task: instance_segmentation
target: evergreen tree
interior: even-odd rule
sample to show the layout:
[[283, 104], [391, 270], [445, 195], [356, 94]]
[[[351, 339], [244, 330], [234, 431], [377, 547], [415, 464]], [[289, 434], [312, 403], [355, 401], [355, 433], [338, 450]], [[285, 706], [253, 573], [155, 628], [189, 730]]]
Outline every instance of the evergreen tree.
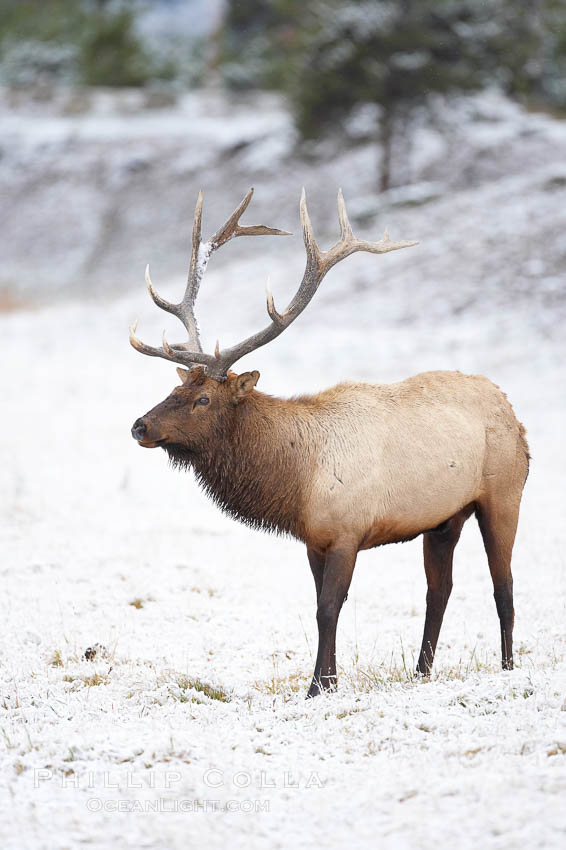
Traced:
[[226, 18], [227, 81], [235, 85], [281, 88], [289, 95], [299, 130], [304, 138], [319, 138], [323, 132], [340, 129], [354, 109], [362, 103], [377, 106], [380, 118], [375, 131], [381, 142], [380, 189], [388, 189], [392, 180], [391, 154], [401, 126], [404, 130], [416, 106], [428, 107], [434, 94], [471, 91], [494, 84], [513, 96], [566, 108], [566, 0], [439, 0], [313, 0], [309, 3], [292, 0], [230, 0]]
[[125, 86], [140, 86], [153, 79], [170, 77], [175, 70], [165, 63], [156, 62], [137, 32], [136, 18], [141, 5], [134, 0], [42, 0], [1, 0], [0, 5], [0, 79], [15, 84], [20, 80], [31, 83], [43, 77], [88, 85]]
[[387, 190], [392, 182], [392, 153], [400, 127], [405, 131], [414, 108], [428, 105], [433, 94], [475, 90], [489, 82], [490, 53], [493, 37], [501, 35], [489, 13], [497, 3], [472, 4], [463, 0], [405, 0], [375, 3], [368, 0], [356, 0], [345, 5], [333, 0], [327, 0], [316, 5], [319, 26], [304, 40], [300, 71], [295, 77], [290, 93], [298, 127], [305, 138], [315, 137], [326, 128], [340, 125], [359, 103], [370, 103], [379, 107], [380, 118], [376, 131], [381, 143], [380, 190]]
[[291, 84], [294, 66], [300, 53], [309, 17], [309, 3], [304, 0], [229, 0], [224, 21], [222, 58], [224, 79], [229, 86], [235, 88], [287, 89]]

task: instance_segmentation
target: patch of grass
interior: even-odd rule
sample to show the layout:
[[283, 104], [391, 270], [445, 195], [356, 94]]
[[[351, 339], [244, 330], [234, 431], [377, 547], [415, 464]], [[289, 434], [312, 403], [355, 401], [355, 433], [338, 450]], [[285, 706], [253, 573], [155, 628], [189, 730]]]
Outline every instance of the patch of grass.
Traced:
[[352, 715], [362, 712], [366, 710], [365, 708], [352, 708], [350, 709], [341, 711], [336, 715], [337, 719], [343, 719]]
[[53, 653], [49, 661], [49, 665], [53, 667], [63, 667], [64, 664], [60, 650], [56, 649]]
[[[12, 749], [16, 746], [13, 744], [4, 727], [2, 727], [1, 730], [2, 736], [8, 749]], [[3, 707], [6, 708], [8, 707], [5, 702], [4, 703]]]
[[416, 672], [417, 659], [413, 653], [407, 654], [401, 642], [401, 654], [399, 659], [392, 652], [391, 657], [363, 667], [356, 660], [350, 669], [340, 671], [339, 678], [347, 683], [355, 691], [366, 693], [378, 689], [386, 688], [393, 684], [422, 684], [434, 681], [466, 680], [471, 674], [499, 672], [499, 658], [490, 654], [483, 658], [479, 657], [474, 646], [468, 657], [459, 659], [458, 663], [449, 667], [442, 664], [442, 658], [438, 657], [429, 676], [422, 676]]
[[214, 686], [199, 679], [186, 676], [179, 676], [176, 683], [181, 690], [181, 695], [178, 697], [179, 701], [193, 701], [190, 695], [190, 691], [193, 690], [203, 694], [209, 698], [215, 700], [222, 702], [231, 702], [231, 696], [226, 690], [219, 686]]
[[417, 677], [411, 668], [407, 667], [405, 661], [400, 665], [392, 658], [388, 661], [384, 661], [366, 666], [354, 665], [352, 669], [340, 672], [339, 679], [345, 680], [352, 689], [357, 692], [367, 693], [376, 690], [382, 689], [394, 683], [408, 684], [416, 681]]
[[472, 758], [478, 754], [483, 751], [484, 748], [480, 746], [471, 748], [462, 751], [462, 755], [467, 757]]
[[[354, 654], [352, 666], [348, 669], [339, 669], [339, 681], [358, 693], [366, 693], [386, 688], [394, 684], [413, 685], [440, 680], [465, 680], [471, 673], [486, 672], [494, 672], [492, 658], [481, 660], [477, 655], [475, 648], [471, 651], [469, 658], [460, 660], [458, 664], [448, 668], [442, 666], [441, 659], [428, 678], [416, 673], [417, 660], [414, 654], [407, 651], [401, 640], [400, 645], [400, 656], [393, 652], [389, 658], [366, 666], [360, 664], [358, 652]], [[285, 675], [280, 675], [277, 660], [274, 655], [274, 671], [270, 681], [265, 682], [258, 681], [253, 685], [256, 690], [270, 695], [284, 696], [307, 690], [310, 683], [310, 675], [304, 670]]]
[[89, 687], [97, 686], [108, 683], [109, 681], [108, 675], [100, 674], [96, 672], [90, 675], [74, 674], [65, 674], [63, 677], [63, 681]]
[[306, 691], [310, 683], [310, 677], [304, 672], [298, 671], [284, 676], [279, 676], [274, 673], [270, 680], [263, 682], [258, 680], [254, 685], [254, 689], [262, 693], [273, 695], [287, 695], [297, 693], [304, 689]]
[[93, 675], [83, 677], [83, 680], [86, 686], [90, 687], [97, 686], [108, 683], [108, 677], [97, 673], [91, 674]]
[[[273, 672], [270, 680], [266, 681], [256, 681], [254, 684], [254, 689], [262, 693], [276, 696], [280, 695], [284, 697], [297, 693], [304, 689], [307, 690], [310, 683], [310, 676], [305, 671], [297, 671], [283, 675], [280, 674], [279, 662], [283, 653], [274, 652], [272, 656]], [[287, 660], [291, 659], [291, 654], [285, 651], [284, 655]]]
[[143, 608], [144, 604], [142, 599], [138, 598], [136, 598], [130, 602], [129, 605], [139, 610], [139, 609]]
[[535, 691], [531, 684], [526, 686], [526, 687], [518, 689], [519, 688], [512, 688], [511, 691], [513, 697], [517, 698], [528, 699], [534, 695]]
[[417, 796], [419, 792], [415, 789], [411, 789], [413, 790], [409, 790], [403, 794], [398, 798], [399, 802], [404, 802]]

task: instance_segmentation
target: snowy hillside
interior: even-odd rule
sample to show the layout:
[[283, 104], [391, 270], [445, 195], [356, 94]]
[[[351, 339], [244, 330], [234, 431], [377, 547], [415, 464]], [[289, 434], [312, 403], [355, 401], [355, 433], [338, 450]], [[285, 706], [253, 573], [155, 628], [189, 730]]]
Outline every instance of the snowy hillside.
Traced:
[[[566, 124], [525, 112], [494, 95], [453, 103], [448, 140], [424, 125], [413, 141], [411, 168], [419, 189], [393, 191], [377, 212], [373, 189], [375, 149], [363, 146], [346, 154], [321, 148], [311, 161], [294, 157], [292, 127], [280, 104], [270, 96], [233, 104], [228, 124], [221, 95], [189, 96], [174, 110], [143, 110], [133, 96], [98, 93], [86, 111], [72, 112], [68, 102], [3, 104], [0, 173], [3, 242], [0, 287], [17, 295], [25, 308], [2, 313], [1, 580], [4, 614], [0, 627], [1, 843], [3, 848], [345, 847], [412, 848], [564, 848], [566, 832], [566, 566], [564, 558], [566, 239]], [[128, 432], [133, 421], [165, 396], [177, 381], [172, 365], [140, 356], [127, 345], [127, 326], [138, 316], [141, 338], [156, 344], [165, 325], [176, 336], [175, 322], [152, 306], [142, 281], [149, 260], [154, 284], [167, 298], [180, 295], [185, 278], [192, 211], [199, 187], [205, 190], [205, 234], [213, 232], [253, 184], [257, 191], [244, 220], [298, 231], [298, 197], [304, 182], [316, 233], [324, 247], [337, 238], [335, 195], [341, 185], [359, 235], [420, 240], [419, 246], [388, 255], [351, 257], [330, 273], [307, 311], [280, 339], [241, 363], [262, 373], [258, 389], [282, 395], [319, 389], [345, 378], [390, 382], [427, 369], [446, 368], [486, 374], [505, 390], [526, 427], [533, 457], [514, 554], [517, 665], [513, 673], [499, 671], [499, 630], [488, 569], [475, 521], [469, 520], [456, 553], [454, 589], [443, 625], [433, 677], [419, 682], [412, 675], [424, 623], [425, 587], [420, 540], [362, 553], [338, 627], [339, 692], [305, 702], [316, 651], [315, 593], [303, 546], [239, 527], [207, 502], [190, 476], [169, 469], [163, 451], [141, 451]], [[298, 283], [305, 260], [299, 237], [238, 240], [213, 258], [197, 304], [205, 345], [228, 344], [265, 323], [265, 281], [269, 273], [276, 304], [283, 307]]]

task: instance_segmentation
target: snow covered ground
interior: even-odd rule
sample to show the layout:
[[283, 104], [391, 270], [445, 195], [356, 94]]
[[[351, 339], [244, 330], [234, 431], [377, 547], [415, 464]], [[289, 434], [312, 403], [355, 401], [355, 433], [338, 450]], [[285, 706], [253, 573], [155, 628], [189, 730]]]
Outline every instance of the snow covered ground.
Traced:
[[[10, 111], [0, 175], [3, 198], [13, 204], [2, 280], [31, 304], [1, 315], [3, 413], [0, 452], [2, 635], [0, 646], [0, 840], [3, 848], [360, 847], [403, 848], [563, 848], [566, 840], [566, 568], [564, 555], [566, 231], [566, 128], [561, 122], [526, 114], [493, 96], [461, 106], [460, 140], [449, 157], [423, 128], [414, 166], [424, 191], [420, 203], [386, 203], [387, 218], [359, 215], [359, 233], [421, 240], [420, 246], [383, 257], [353, 256], [331, 272], [304, 316], [277, 341], [241, 364], [261, 371], [260, 390], [284, 395], [318, 389], [345, 378], [390, 382], [433, 367], [485, 373], [505, 389], [527, 431], [533, 457], [515, 549], [516, 670], [499, 671], [499, 631], [487, 566], [475, 520], [469, 520], [456, 553], [455, 581], [430, 682], [412, 678], [424, 620], [425, 585], [420, 540], [361, 554], [339, 627], [339, 692], [305, 702], [316, 649], [314, 587], [302, 545], [241, 528], [210, 506], [189, 475], [170, 470], [162, 451], [142, 451], [129, 436], [130, 424], [169, 392], [177, 379], [172, 366], [136, 354], [127, 344], [127, 325], [138, 315], [140, 337], [154, 343], [166, 324], [172, 339], [176, 324], [150, 304], [142, 280], [145, 261], [151, 261], [154, 284], [170, 298], [184, 286], [187, 214], [194, 202], [198, 168], [185, 187], [182, 167], [171, 190], [174, 211], [167, 215], [168, 179], [179, 163], [182, 131], [165, 164], [157, 165], [165, 143], [147, 118], [76, 117], [69, 157], [53, 166], [70, 126], [65, 116]], [[258, 191], [246, 218], [298, 231], [296, 201], [305, 176], [314, 222], [326, 243], [337, 236], [333, 198], [340, 183], [353, 211], [372, 206], [367, 177], [375, 152], [364, 148], [309, 166], [275, 146], [286, 116], [268, 101], [248, 122], [265, 122], [255, 142], [222, 158], [222, 127], [236, 139], [246, 123], [243, 106], [234, 125], [217, 117], [200, 175], [211, 188], [204, 231], [211, 232], [254, 181]], [[205, 342], [227, 344], [263, 324], [266, 273], [281, 307], [298, 282], [304, 257], [299, 236], [283, 240], [239, 240], [212, 260], [199, 302]], [[104, 176], [132, 144], [152, 148], [151, 179], [109, 187]], [[87, 239], [101, 208], [87, 198], [103, 199], [107, 213], [125, 202], [111, 245]], [[63, 232], [73, 187], [80, 193], [87, 245]], [[254, 170], [254, 146], [278, 160]], [[57, 304], [48, 305], [61, 259], [62, 279]], [[167, 257], [156, 249], [158, 234], [170, 230]], [[72, 242], [77, 284], [63, 259]], [[157, 208], [152, 236], [145, 201]], [[121, 248], [128, 259], [107, 279]], [[440, 193], [426, 201], [427, 186], [441, 182]], [[134, 247], [136, 214], [141, 233]]]

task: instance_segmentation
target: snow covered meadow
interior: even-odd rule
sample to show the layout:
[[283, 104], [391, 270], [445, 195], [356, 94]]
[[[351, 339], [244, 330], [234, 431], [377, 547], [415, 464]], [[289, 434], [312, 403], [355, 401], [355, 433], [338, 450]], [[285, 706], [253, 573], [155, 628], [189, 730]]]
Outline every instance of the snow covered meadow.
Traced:
[[[423, 123], [410, 148], [413, 187], [393, 191], [378, 203], [372, 192], [375, 150], [365, 145], [345, 153], [324, 142], [309, 161], [292, 155], [293, 133], [287, 114], [273, 97], [227, 105], [219, 94], [191, 95], [171, 109], [153, 110], [101, 93], [85, 107], [66, 100], [32, 105], [1, 96], [2, 300], [1, 578], [3, 606], [0, 652], [1, 842], [3, 848], [343, 847], [414, 848], [563, 848], [566, 840], [566, 566], [564, 557], [566, 241], [566, 124], [548, 117], [523, 112], [494, 93], [446, 105], [444, 135]], [[282, 307], [300, 280], [304, 257], [298, 226], [298, 197], [304, 182], [316, 233], [325, 247], [338, 237], [334, 196], [341, 185], [358, 234], [420, 240], [420, 246], [381, 257], [352, 256], [329, 274], [304, 316], [278, 340], [242, 363], [261, 372], [259, 389], [281, 395], [315, 391], [345, 378], [390, 382], [430, 368], [484, 373], [505, 389], [527, 431], [533, 457], [514, 554], [516, 670], [499, 670], [499, 630], [487, 564], [475, 520], [469, 520], [456, 552], [454, 584], [430, 681], [412, 676], [424, 624], [425, 586], [420, 540], [362, 553], [338, 628], [339, 691], [305, 702], [316, 651], [315, 589], [302, 545], [239, 527], [207, 502], [189, 475], [171, 470], [162, 451], [142, 451], [129, 436], [131, 423], [168, 393], [177, 380], [173, 366], [138, 355], [127, 343], [127, 326], [138, 316], [140, 338], [157, 343], [164, 325], [178, 331], [148, 300], [142, 276], [149, 261], [155, 286], [167, 297], [179, 297], [184, 285], [192, 207], [201, 186], [205, 191], [204, 235], [213, 232], [253, 184], [257, 190], [245, 219], [295, 231], [294, 238], [237, 240], [212, 259], [197, 307], [206, 345], [227, 344], [264, 325], [266, 275]]]

